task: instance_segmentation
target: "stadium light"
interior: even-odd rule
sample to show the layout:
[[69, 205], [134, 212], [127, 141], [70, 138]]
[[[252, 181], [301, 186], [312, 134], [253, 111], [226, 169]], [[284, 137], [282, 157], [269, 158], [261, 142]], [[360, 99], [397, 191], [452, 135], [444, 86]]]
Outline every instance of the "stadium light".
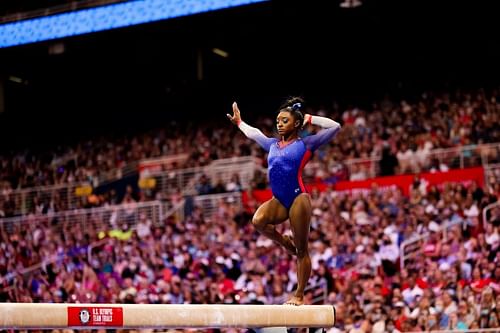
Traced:
[[221, 49], [217, 48], [213, 48], [212, 51], [215, 54], [220, 56], [224, 58], [227, 58], [229, 55], [229, 53]]
[[355, 8], [361, 6], [363, 3], [359, 0], [344, 0], [344, 1], [340, 3], [340, 7], [343, 8]]

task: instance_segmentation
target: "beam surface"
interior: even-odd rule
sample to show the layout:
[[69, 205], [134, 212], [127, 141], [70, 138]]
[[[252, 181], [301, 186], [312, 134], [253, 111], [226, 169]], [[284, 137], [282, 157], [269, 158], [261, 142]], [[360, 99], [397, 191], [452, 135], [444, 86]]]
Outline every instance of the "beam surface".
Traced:
[[144, 304], [56, 304], [34, 303], [0, 303], [0, 329], [17, 329], [96, 328], [214, 328], [235, 327], [242, 328], [287, 327], [291, 328], [306, 327], [332, 327], [335, 323], [335, 308], [330, 305], [305, 305], [301, 306], [281, 305], [236, 305], [219, 304], [215, 305], [181, 304], [170, 305]]

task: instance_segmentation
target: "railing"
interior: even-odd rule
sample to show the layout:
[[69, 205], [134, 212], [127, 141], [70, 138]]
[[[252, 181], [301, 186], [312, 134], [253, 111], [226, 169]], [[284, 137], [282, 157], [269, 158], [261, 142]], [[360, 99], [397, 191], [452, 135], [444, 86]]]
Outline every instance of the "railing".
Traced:
[[374, 178], [380, 174], [380, 163], [381, 157], [373, 157], [369, 158], [362, 158], [350, 159], [343, 161], [348, 170], [348, 174], [351, 175], [356, 171], [360, 171], [364, 172], [366, 176], [365, 179]]
[[241, 184], [243, 188], [248, 188], [250, 184], [255, 172], [257, 169], [262, 170], [255, 157], [251, 156], [239, 157], [220, 159], [212, 162], [209, 166], [205, 167], [204, 171], [211, 179], [214, 184], [219, 178], [225, 184], [229, 182], [234, 174], [238, 174]]
[[[208, 195], [198, 196], [194, 197], [193, 200], [196, 206], [202, 209], [205, 216], [213, 216], [219, 209], [221, 201], [234, 204], [237, 209], [241, 209], [242, 205], [241, 197], [240, 193], [234, 192], [236, 193], [228, 193]], [[184, 216], [185, 200], [182, 201], [174, 205], [169, 211], [164, 213], [162, 220], [164, 220], [172, 216], [174, 216], [177, 221], [184, 221]], [[94, 250], [108, 243], [111, 239], [103, 239], [98, 241], [91, 243], [87, 249], [87, 256], [88, 262], [91, 262]], [[132, 230], [136, 229], [136, 224], [131, 226]], [[54, 262], [57, 258], [52, 258]]]
[[493, 193], [495, 192], [495, 185], [497, 185], [500, 181], [500, 163], [495, 163], [497, 164], [490, 164], [485, 166], [485, 183], [487, 187], [488, 192]]
[[[54, 254], [44, 258], [42, 262], [32, 265], [32, 266], [20, 269], [18, 272], [10, 272], [8, 276], [0, 277], [0, 280], [4, 279], [8, 281], [17, 275], [24, 276], [39, 269], [44, 269], [48, 265], [64, 259], [67, 255], [65, 252], [60, 254]], [[179, 214], [183, 214], [184, 200], [176, 205], [174, 207], [164, 214], [159, 216], [152, 224], [158, 225], [165, 219], [173, 215], [177, 215], [177, 217], [183, 219], [183, 215], [178, 215]], [[99, 248], [111, 241], [108, 237], [100, 240], [95, 241], [89, 244], [87, 248], [87, 257], [89, 264], [92, 260], [92, 255], [95, 249]], [[136, 219], [134, 224], [133, 222], [131, 229], [135, 231], [138, 221], [140, 220]], [[158, 207], [161, 211], [164, 207], [163, 203], [157, 202], [153, 204], [156, 205], [161, 204], [161, 207]]]
[[[124, 167], [110, 171], [99, 176], [99, 184], [122, 178], [135, 172], [144, 165], [146, 169], [143, 176], [155, 178], [158, 188], [165, 193], [175, 189], [180, 189], [186, 194], [196, 194], [195, 185], [203, 174], [210, 178], [213, 185], [219, 178], [224, 183], [229, 182], [233, 174], [238, 174], [243, 188], [247, 188], [257, 169], [262, 169], [253, 157], [249, 156], [217, 160], [208, 166], [194, 168], [171, 170], [164, 170], [164, 168], [146, 170], [153, 164], [157, 165], [165, 159], [169, 161], [185, 160], [185, 153], [172, 157], [163, 157], [159, 159], [152, 159], [128, 164]], [[428, 162], [434, 158], [450, 167], [466, 167], [481, 164], [486, 165], [496, 162], [500, 162], [500, 143], [475, 145], [443, 149], [436, 149], [430, 152], [427, 157]], [[24, 215], [33, 211], [34, 198], [38, 196], [43, 200], [58, 196], [64, 199], [64, 209], [72, 209], [77, 207], [79, 197], [75, 192], [76, 188], [92, 186], [88, 183], [79, 184], [65, 184], [14, 190], [12, 194], [16, 208], [15, 215]], [[358, 159], [350, 159], [343, 162], [351, 173], [355, 170], [363, 170], [368, 178], [376, 177], [379, 173], [380, 157]], [[500, 163], [485, 167], [486, 184], [490, 184], [490, 179], [500, 179]]]
[[352, 275], [355, 271], [359, 271], [363, 269], [363, 268], [367, 268], [372, 275], [376, 275], [376, 268], [372, 265], [374, 262], [374, 256], [370, 256], [372, 257], [365, 258], [364, 260], [358, 260], [358, 262], [353, 266], [349, 268], [342, 273], [342, 275], [347, 277], [352, 276]]
[[491, 144], [472, 145], [449, 148], [444, 149], [440, 148], [431, 150], [426, 160], [430, 161], [434, 158], [438, 160], [440, 164], [444, 164], [451, 168], [461, 168], [485, 165], [492, 163], [499, 162], [500, 154], [500, 143], [493, 143]]
[[[31, 215], [22, 217], [6, 218], [0, 219], [0, 228], [7, 233], [11, 233], [21, 230], [31, 232], [40, 225], [60, 231], [65, 230], [66, 227], [77, 225], [81, 231], [91, 229], [96, 237], [98, 232], [104, 232], [113, 229], [121, 228], [125, 223], [130, 230], [135, 229], [140, 220], [149, 219], [153, 226], [161, 225], [166, 217], [183, 210], [178, 208], [180, 204], [183, 208], [184, 202], [182, 202], [167, 212], [165, 212], [165, 202], [153, 201], [144, 203], [126, 204], [112, 206], [92, 209], [84, 209], [60, 212], [48, 215], [35, 216]], [[17, 275], [24, 276], [32, 272], [45, 267], [50, 264], [64, 259], [69, 255], [66, 251], [61, 253], [44, 253], [42, 261], [28, 267], [21, 267], [15, 272], [10, 272], [6, 276], [0, 277], [0, 280], [6, 280], [8, 281]], [[93, 249], [102, 245], [107, 241], [105, 240], [96, 240], [87, 245], [87, 256], [91, 259], [91, 254]]]
[[[202, 209], [205, 216], [211, 217], [217, 214], [220, 208], [227, 204], [233, 204], [238, 211], [242, 208], [241, 192], [228, 192], [226, 193], [216, 194], [202, 195], [193, 197], [194, 206]], [[220, 204], [223, 203], [223, 205]]]
[[[403, 241], [400, 245], [400, 267], [404, 268], [408, 259], [411, 259], [418, 255], [422, 252], [424, 243], [429, 237], [430, 235], [429, 233], [425, 233], [420, 235], [417, 235], [407, 240]], [[437, 233], [442, 232], [444, 241], [446, 241], [447, 237], [448, 230], [458, 225], [463, 225], [467, 222], [463, 219], [457, 219], [457, 220], [446, 223], [442, 226], [436, 231]]]
[[90, 183], [66, 183], [62, 184], [49, 186], [41, 186], [22, 189], [12, 191], [9, 195], [15, 204], [14, 215], [25, 215], [29, 213], [34, 213], [34, 209], [37, 202], [40, 203], [49, 202], [54, 199], [59, 199], [58, 203], [63, 205], [62, 209], [67, 210], [77, 208], [80, 196], [77, 190], [82, 190], [82, 192], [89, 191], [91, 192], [92, 187], [91, 187]]
[[179, 190], [184, 194], [196, 194], [195, 186], [197, 180], [203, 173], [203, 168], [199, 167], [200, 168], [190, 168], [173, 170], [161, 172], [152, 172], [146, 177], [155, 179], [156, 183], [156, 188], [163, 193], [168, 193]]
[[113, 4], [115, 3], [129, 1], [127, 0], [80, 0], [78, 1], [70, 1], [72, 2], [46, 8], [33, 10], [6, 15], [0, 17], [0, 24], [16, 21], [34, 18], [36, 17], [47, 16], [65, 12], [83, 9], [91, 7]]
[[410, 259], [416, 256], [421, 252], [424, 245], [425, 240], [429, 237], [429, 233], [425, 233], [420, 235], [417, 235], [407, 240], [403, 241], [400, 245], [400, 267], [404, 269], [406, 262], [407, 259]]
[[[162, 218], [161, 218], [160, 222], [174, 215], [177, 221], [184, 221], [184, 210], [185, 200], [182, 201], [173, 206], [173, 207], [163, 214]], [[88, 246], [87, 251], [87, 259], [89, 263], [92, 261], [92, 256], [95, 248], [99, 248], [106, 244], [112, 240], [108, 238], [105, 238], [98, 241], [93, 242]], [[136, 230], [137, 222], [131, 226], [131, 230]]]
[[[500, 163], [500, 143], [493, 143], [489, 144], [472, 145], [449, 148], [439, 148], [429, 151], [421, 166], [415, 161], [409, 161], [409, 170], [413, 172], [419, 172], [430, 168], [433, 161], [437, 161], [441, 165], [446, 165], [449, 169], [458, 168], [462, 168]], [[366, 179], [378, 176], [380, 172], [380, 156], [357, 159], [350, 159], [343, 161], [348, 169], [350, 176], [354, 170], [363, 170], [366, 174]]]
[[138, 162], [131, 162], [122, 167], [113, 169], [108, 171], [99, 173], [95, 187], [105, 185], [112, 182], [137, 173]]
[[[159, 226], [169, 217], [174, 216], [177, 221], [184, 221], [184, 214], [185, 200], [183, 200], [166, 211], [167, 203], [158, 201], [142, 203], [125, 204], [99, 208], [60, 212], [49, 215], [35, 216], [28, 216], [0, 219], [0, 227], [5, 232], [10, 233], [21, 230], [31, 231], [41, 224], [59, 229], [65, 226], [78, 224], [82, 230], [92, 225], [94, 233], [119, 228], [125, 223], [130, 230], [135, 230], [140, 220], [150, 219], [152, 226]], [[221, 201], [235, 205], [237, 210], [242, 208], [241, 193], [237, 192], [199, 196], [193, 197], [195, 205], [203, 209], [206, 216], [211, 216], [218, 212]], [[50, 264], [63, 259], [69, 255], [66, 253], [45, 255], [43, 261], [28, 267], [21, 268], [16, 272], [10, 272], [6, 276], [0, 277], [0, 281], [9, 280], [18, 275], [24, 276], [32, 272], [45, 267]], [[91, 242], [86, 248], [88, 261], [91, 262], [94, 251], [110, 241], [106, 238]], [[58, 221], [57, 225], [48, 222]]]
[[485, 144], [479, 145], [477, 146], [481, 156], [483, 165], [487, 165], [500, 164], [500, 143], [492, 143], [490, 144]]
[[313, 297], [311, 300], [311, 304], [315, 305], [326, 304], [328, 297], [328, 292], [327, 283], [325, 279], [322, 279], [317, 283], [309, 285], [304, 289], [304, 293], [312, 292]]
[[253, 156], [218, 160], [207, 166], [203, 167], [189, 168], [158, 172], [146, 172], [141, 176], [149, 178], [154, 178], [156, 181], [156, 188], [164, 193], [168, 193], [171, 191], [180, 190], [185, 194], [193, 195], [197, 194], [196, 186], [203, 175], [210, 179], [211, 184], [214, 185], [220, 180], [223, 184], [227, 184], [233, 175], [237, 174], [243, 188], [248, 188], [256, 170], [261, 168], [255, 160]]
[[179, 168], [178, 166], [183, 164], [189, 159], [189, 154], [185, 153], [181, 153], [183, 154], [168, 155], [155, 158], [144, 159], [138, 162], [138, 170], [141, 174], [145, 173], [146, 175], [151, 172], [156, 173], [160, 172]]
[[126, 224], [131, 227], [141, 218], [149, 218], [154, 225], [160, 225], [163, 220], [166, 203], [158, 201], [150, 201], [152, 202], [134, 203], [130, 203], [97, 208], [72, 210], [40, 215], [31, 215], [7, 218], [0, 219], [0, 227], [5, 232], [10, 234], [22, 230], [27, 230], [31, 231], [39, 225], [54, 228], [60, 230], [69, 226], [78, 225], [82, 230], [91, 229], [100, 231], [120, 227]]

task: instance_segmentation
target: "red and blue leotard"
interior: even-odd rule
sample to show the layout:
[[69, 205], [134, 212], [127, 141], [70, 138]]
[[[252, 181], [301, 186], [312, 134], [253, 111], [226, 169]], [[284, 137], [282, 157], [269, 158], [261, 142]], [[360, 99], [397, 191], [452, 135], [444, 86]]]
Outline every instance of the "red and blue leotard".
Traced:
[[310, 116], [311, 123], [327, 128], [323, 129], [316, 134], [297, 139], [284, 146], [280, 146], [280, 141], [275, 138], [270, 138], [266, 136], [259, 130], [243, 122], [239, 123], [239, 127], [246, 136], [254, 140], [264, 149], [268, 152], [268, 172], [271, 189], [274, 196], [284, 206], [289, 209], [298, 195], [307, 192], [302, 182], [302, 172], [304, 167], [311, 157], [313, 153], [317, 148], [331, 140], [340, 129], [340, 125], [336, 122], [327, 118], [316, 116]]

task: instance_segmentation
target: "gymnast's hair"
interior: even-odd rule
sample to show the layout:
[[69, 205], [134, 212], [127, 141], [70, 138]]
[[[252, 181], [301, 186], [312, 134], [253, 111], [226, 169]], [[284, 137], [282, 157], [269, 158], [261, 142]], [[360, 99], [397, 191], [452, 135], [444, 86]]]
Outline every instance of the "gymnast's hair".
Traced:
[[304, 108], [304, 102], [303, 98], [299, 97], [290, 97], [279, 107], [279, 112], [283, 111], [287, 111], [291, 113], [296, 121], [300, 121], [299, 122], [301, 128], [304, 121], [304, 116], [303, 112]]

